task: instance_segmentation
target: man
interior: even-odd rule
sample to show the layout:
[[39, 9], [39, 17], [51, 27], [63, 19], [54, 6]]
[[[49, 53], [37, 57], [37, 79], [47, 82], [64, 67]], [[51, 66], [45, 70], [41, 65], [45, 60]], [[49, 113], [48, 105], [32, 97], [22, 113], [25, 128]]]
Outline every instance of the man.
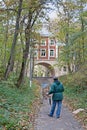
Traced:
[[54, 77], [53, 79], [54, 81], [51, 86], [50, 91], [49, 89], [48, 95], [53, 94], [52, 97], [52, 104], [50, 114], [47, 116], [53, 117], [53, 115], [57, 104], [56, 117], [56, 118], [60, 118], [61, 109], [62, 105], [63, 95], [64, 89], [63, 85], [59, 80], [58, 82], [58, 77]]

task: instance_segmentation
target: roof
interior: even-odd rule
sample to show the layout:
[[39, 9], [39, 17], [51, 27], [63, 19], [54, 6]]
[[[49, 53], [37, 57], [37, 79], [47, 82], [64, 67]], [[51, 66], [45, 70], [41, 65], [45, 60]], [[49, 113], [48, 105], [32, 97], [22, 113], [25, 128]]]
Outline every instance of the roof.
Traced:
[[45, 27], [43, 28], [41, 28], [43, 29], [39, 31], [40, 35], [43, 36], [48, 37], [52, 37], [54, 35], [46, 29], [46, 27]]

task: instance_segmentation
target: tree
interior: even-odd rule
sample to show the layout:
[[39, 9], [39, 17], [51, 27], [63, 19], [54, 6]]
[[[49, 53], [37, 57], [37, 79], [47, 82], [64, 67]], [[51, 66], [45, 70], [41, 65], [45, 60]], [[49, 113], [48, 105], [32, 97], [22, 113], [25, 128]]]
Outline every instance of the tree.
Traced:
[[43, 11], [45, 8], [46, 0], [40, 1], [42, 0], [39, 0], [39, 3], [37, 0], [33, 0], [30, 4], [29, 6], [27, 19], [25, 20], [27, 21], [25, 29], [25, 41], [26, 39], [25, 44], [25, 48], [23, 52], [23, 56], [22, 61], [21, 71], [17, 82], [17, 86], [19, 87], [23, 81], [25, 72], [26, 64], [28, 58], [30, 43], [31, 45], [31, 38], [32, 30], [34, 25], [37, 20], [37, 18], [42, 17], [44, 15], [44, 11]]
[[68, 69], [70, 73], [72, 70], [71, 65], [74, 65], [76, 69], [74, 70], [78, 70], [79, 65], [81, 65], [85, 58], [86, 51], [85, 47], [86, 33], [85, 24], [85, 20], [83, 16], [85, 9], [85, 8], [87, 4], [86, 0], [81, 1], [81, 0], [76, 1], [74, 0], [58, 0], [56, 1], [54, 0], [54, 3], [57, 8], [58, 12], [58, 18], [56, 26], [55, 27], [55, 23], [54, 26], [56, 29], [56, 35], [58, 39], [59, 42], [64, 43], [65, 43], [65, 47], [64, 45], [60, 58], [61, 62], [62, 63], [68, 66]]
[[70, 50], [71, 52], [70, 45], [70, 36], [72, 32], [72, 28], [73, 20], [75, 16], [74, 14], [75, 10], [75, 6], [76, 7], [74, 3], [72, 2], [74, 1], [66, 0], [56, 0], [58, 1], [54, 1], [55, 6], [57, 7], [58, 13], [58, 29], [56, 30], [58, 39], [59, 42], [64, 43], [65, 43], [65, 46], [63, 47], [64, 49], [62, 53], [64, 53], [63, 59], [66, 59], [62, 62], [64, 63], [65, 61], [65, 65], [69, 66], [68, 67], [68, 71], [71, 72], [71, 66], [70, 68], [71, 63], [70, 62], [71, 57]]
[[[4, 76], [6, 80], [8, 78], [10, 73], [15, 71], [17, 67], [16, 68], [16, 64], [18, 66], [19, 61], [18, 59], [19, 55], [17, 56], [16, 56], [18, 52], [18, 48], [22, 47], [22, 50], [20, 50], [21, 56], [23, 55], [21, 66], [20, 71], [22, 72], [20, 72], [17, 85], [20, 86], [19, 83], [20, 85], [22, 80], [23, 82], [23, 78], [25, 73], [26, 65], [29, 53], [29, 49], [31, 42], [31, 36], [33, 29], [33, 28], [36, 23], [37, 19], [42, 20], [42, 17], [45, 16], [46, 12], [47, 7], [48, 8], [46, 3], [50, 1], [51, 0], [45, 1], [47, 0], [32, 0], [34, 1], [28, 0], [27, 2], [27, 4], [25, 0], [10, 0], [6, 1], [2, 0], [0, 3], [1, 9], [0, 8], [1, 13], [3, 10], [3, 15], [4, 19], [2, 24], [5, 30], [7, 26], [7, 29], [5, 37], [5, 41], [4, 38], [3, 38], [5, 46], [5, 52], [4, 59], [8, 59], [8, 63], [6, 63], [7, 67], [6, 66], [5, 76]], [[8, 56], [7, 54], [6, 56], [8, 48], [10, 50], [10, 47], [11, 45], [11, 50], [12, 51], [8, 51]], [[7, 12], [7, 20], [8, 20], [7, 22], [5, 18]], [[9, 34], [10, 36], [10, 42], [9, 41]], [[1, 18], [3, 16], [1, 15], [0, 15]], [[9, 59], [7, 58], [9, 55]], [[21, 47], [17, 47], [18, 46], [19, 46]], [[20, 40], [20, 44], [19, 42]], [[10, 45], [9, 47], [9, 43]]]
[[18, 8], [17, 15], [15, 29], [14, 36], [12, 45], [11, 49], [10, 56], [6, 70], [5, 74], [5, 78], [6, 80], [11, 70], [12, 71], [13, 70], [14, 62], [15, 54], [15, 50], [17, 39], [17, 38], [19, 31], [19, 24], [20, 20], [19, 22], [20, 18], [22, 9], [22, 4], [23, 0], [19, 0], [19, 1], [18, 5], [19, 3]]

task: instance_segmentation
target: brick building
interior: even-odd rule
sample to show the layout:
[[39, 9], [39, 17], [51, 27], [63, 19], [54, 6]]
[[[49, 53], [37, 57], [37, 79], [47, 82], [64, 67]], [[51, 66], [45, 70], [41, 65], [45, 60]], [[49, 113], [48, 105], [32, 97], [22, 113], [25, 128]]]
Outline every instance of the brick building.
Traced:
[[[59, 47], [58, 44], [54, 36], [44, 28], [43, 31], [42, 29], [40, 33], [41, 37], [41, 38], [39, 42], [41, 44], [37, 44], [35, 47], [34, 53], [35, 53], [34, 57], [35, 59], [34, 68], [34, 72], [35, 76], [52, 76], [57, 75], [57, 76], [61, 75], [66, 74], [66, 72], [62, 67], [61, 70], [56, 65], [58, 61], [57, 59], [58, 59], [60, 51], [61, 45]], [[41, 70], [41, 74], [40, 72]]]

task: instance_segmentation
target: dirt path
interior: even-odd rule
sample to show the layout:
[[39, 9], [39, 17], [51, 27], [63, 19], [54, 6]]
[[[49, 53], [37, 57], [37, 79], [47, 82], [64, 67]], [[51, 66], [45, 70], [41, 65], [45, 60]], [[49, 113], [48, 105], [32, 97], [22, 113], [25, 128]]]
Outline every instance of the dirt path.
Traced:
[[68, 109], [69, 108], [67, 108], [63, 105], [62, 107], [61, 118], [57, 119], [56, 120], [55, 115], [54, 113], [54, 117], [48, 117], [48, 114], [50, 110], [50, 106], [48, 102], [48, 100], [44, 99], [43, 103], [41, 107], [37, 117], [35, 121], [35, 129], [33, 130], [84, 130], [81, 126], [79, 122], [74, 118], [72, 114]]

